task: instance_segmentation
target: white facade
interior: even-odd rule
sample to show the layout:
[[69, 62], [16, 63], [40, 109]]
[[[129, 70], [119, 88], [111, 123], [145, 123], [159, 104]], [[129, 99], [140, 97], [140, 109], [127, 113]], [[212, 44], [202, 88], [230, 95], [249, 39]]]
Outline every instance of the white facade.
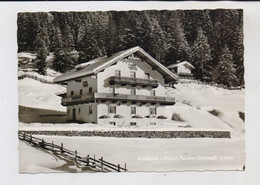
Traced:
[[167, 67], [173, 72], [176, 73], [181, 76], [184, 75], [184, 76], [186, 75], [190, 76], [192, 75], [192, 71], [194, 68], [194, 66], [189, 63], [190, 62], [185, 61], [181, 62], [178, 62]]
[[181, 66], [177, 67], [177, 74], [183, 74], [181, 73], [187, 74], [191, 74], [191, 68], [184, 65], [179, 65]]
[[[71, 121], [90, 122], [98, 124], [109, 124], [121, 126], [148, 125], [158, 125], [164, 122], [160, 119], [156, 117], [165, 115], [165, 105], [173, 105], [175, 102], [173, 98], [166, 98], [165, 89], [165, 80], [163, 75], [167, 75], [157, 70], [156, 66], [149, 64], [146, 60], [141, 57], [131, 57], [123, 55], [125, 56], [119, 59], [111, 65], [105, 67], [97, 73], [72, 79], [67, 79], [67, 96], [62, 100], [63, 104], [67, 106], [67, 120]], [[132, 52], [130, 56], [134, 56]], [[115, 77], [117, 81], [113, 81]]]

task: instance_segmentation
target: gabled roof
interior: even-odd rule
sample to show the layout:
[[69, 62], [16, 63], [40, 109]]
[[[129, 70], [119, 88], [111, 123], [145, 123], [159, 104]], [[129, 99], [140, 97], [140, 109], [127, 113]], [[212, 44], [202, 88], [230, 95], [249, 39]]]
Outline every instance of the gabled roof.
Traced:
[[195, 67], [193, 65], [186, 61], [181, 61], [183, 62], [179, 62], [168, 66], [167, 68], [170, 68], [168, 69], [178, 67], [182, 65], [184, 65], [190, 68], [195, 69]]
[[72, 70], [54, 79], [55, 84], [56, 83], [63, 82], [85, 76], [96, 74], [101, 71], [105, 69], [111, 65], [128, 56], [136, 52], [147, 59], [147, 62], [156, 70], [160, 73], [163, 74], [164, 78], [169, 81], [176, 81], [178, 80], [178, 76], [174, 74], [168, 69], [138, 46], [116, 53], [109, 57], [105, 57], [97, 58], [86, 63], [78, 65]]

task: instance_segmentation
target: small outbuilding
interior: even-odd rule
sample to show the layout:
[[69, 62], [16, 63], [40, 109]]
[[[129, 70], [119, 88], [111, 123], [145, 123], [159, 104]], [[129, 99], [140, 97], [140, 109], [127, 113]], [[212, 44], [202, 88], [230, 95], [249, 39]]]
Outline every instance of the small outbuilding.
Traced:
[[177, 61], [176, 63], [168, 66], [168, 69], [172, 72], [176, 74], [181, 78], [193, 78], [192, 70], [196, 68], [193, 65], [186, 61], [181, 61], [183, 62]]

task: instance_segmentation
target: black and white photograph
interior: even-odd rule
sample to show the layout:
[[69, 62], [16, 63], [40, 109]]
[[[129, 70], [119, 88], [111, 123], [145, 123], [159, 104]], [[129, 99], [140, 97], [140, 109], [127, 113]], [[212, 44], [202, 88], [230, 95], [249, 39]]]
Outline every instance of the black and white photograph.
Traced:
[[84, 11], [18, 12], [17, 17], [17, 40], [19, 125], [18, 129], [19, 145], [19, 173], [39, 173], [62, 172], [76, 173], [113, 172], [160, 172], [183, 171], [241, 171], [245, 170], [245, 101], [243, 9], [203, 9], [197, 10], [179, 9], [175, 10]]

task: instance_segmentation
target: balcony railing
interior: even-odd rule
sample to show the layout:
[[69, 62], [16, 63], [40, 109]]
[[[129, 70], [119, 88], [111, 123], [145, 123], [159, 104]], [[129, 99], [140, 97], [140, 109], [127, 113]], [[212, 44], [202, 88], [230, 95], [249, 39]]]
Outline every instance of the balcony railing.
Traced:
[[80, 95], [70, 97], [62, 98], [62, 102], [61, 104], [65, 106], [70, 105], [80, 104], [85, 103], [94, 102], [95, 100], [108, 101], [117, 102], [115, 101], [120, 101], [124, 103], [128, 102], [135, 103], [139, 103], [137, 102], [144, 104], [149, 103], [154, 104], [159, 103], [157, 104], [167, 105], [171, 105], [175, 104], [175, 98], [169, 97], [154, 96], [136, 95], [119, 94], [107, 93], [93, 93], [91, 94], [85, 94], [80, 96]]
[[154, 88], [158, 87], [158, 82], [157, 80], [149, 79], [140, 78], [126, 77], [113, 76], [109, 78], [109, 81], [111, 85], [119, 84], [124, 85], [141, 86], [145, 87], [150, 86]]
[[90, 93], [92, 94], [75, 95], [70, 97], [62, 98], [62, 102], [61, 104], [66, 106], [67, 105], [81, 104], [82, 103], [94, 102], [94, 93]]
[[95, 93], [95, 99], [98, 100], [102, 100], [107, 101], [105, 100], [118, 101], [127, 102], [138, 103], [136, 102], [145, 103], [149, 103], [154, 104], [158, 103], [164, 105], [171, 105], [175, 104], [175, 98], [169, 97], [152, 96], [138, 95], [130, 95], [122, 94], [104, 93]]

